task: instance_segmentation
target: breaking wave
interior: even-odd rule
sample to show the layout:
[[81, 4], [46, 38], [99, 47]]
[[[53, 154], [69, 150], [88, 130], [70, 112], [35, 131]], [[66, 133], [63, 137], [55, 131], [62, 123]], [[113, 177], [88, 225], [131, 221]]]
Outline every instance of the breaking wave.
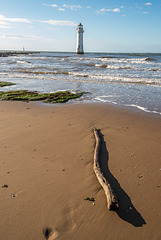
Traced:
[[146, 107], [138, 106], [140, 105], [130, 104], [124, 104], [124, 106], [137, 108], [138, 109], [145, 112], [150, 113], [158, 114], [161, 115], [161, 113], [157, 111], [150, 110]]

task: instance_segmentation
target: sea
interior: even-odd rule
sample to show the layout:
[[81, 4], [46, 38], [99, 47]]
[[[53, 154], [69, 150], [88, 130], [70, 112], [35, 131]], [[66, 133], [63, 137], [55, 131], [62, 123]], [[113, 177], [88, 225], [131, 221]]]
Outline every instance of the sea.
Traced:
[[79, 99], [73, 100], [69, 102], [100, 103], [104, 103], [121, 106], [129, 109], [137, 109], [149, 113], [161, 115], [161, 54], [145, 53], [86, 53], [82, 55], [77, 55], [74, 53], [52, 52], [40, 52], [36, 53], [28, 53], [9, 55], [6, 57], [0, 56], [0, 81], [7, 81], [15, 83], [15, 85], [1, 88], [1, 91], [18, 90], [22, 90], [22, 89], [49, 93], [59, 91], [69, 90], [73, 92], [87, 92]]

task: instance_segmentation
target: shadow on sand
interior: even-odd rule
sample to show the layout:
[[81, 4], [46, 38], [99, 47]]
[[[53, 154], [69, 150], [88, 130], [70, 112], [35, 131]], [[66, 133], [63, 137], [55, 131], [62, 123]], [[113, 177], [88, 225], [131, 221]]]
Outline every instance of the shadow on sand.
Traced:
[[108, 164], [109, 158], [109, 154], [106, 147], [106, 143], [104, 140], [104, 138], [100, 131], [99, 130], [99, 135], [101, 139], [101, 157], [100, 155], [101, 163], [101, 168], [104, 176], [110, 184], [112, 189], [113, 189], [117, 196], [119, 204], [119, 210], [117, 213], [120, 218], [136, 227], [141, 227], [146, 223], [142, 216], [141, 215], [136, 209], [132, 203], [129, 196], [127, 194], [121, 187], [117, 180], [112, 174], [109, 169]]

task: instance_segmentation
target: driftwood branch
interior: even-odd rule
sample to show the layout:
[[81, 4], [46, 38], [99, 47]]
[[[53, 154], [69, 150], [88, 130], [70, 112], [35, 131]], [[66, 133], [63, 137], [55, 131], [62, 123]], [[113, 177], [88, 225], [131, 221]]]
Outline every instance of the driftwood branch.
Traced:
[[100, 162], [101, 144], [101, 139], [99, 135], [99, 131], [95, 128], [94, 129], [94, 134], [96, 141], [96, 143], [94, 153], [94, 164], [93, 168], [97, 178], [99, 182], [103, 188], [104, 189], [107, 200], [107, 206], [109, 210], [118, 211], [119, 206], [116, 195], [115, 194], [111, 188], [110, 184], [105, 178], [101, 170]]

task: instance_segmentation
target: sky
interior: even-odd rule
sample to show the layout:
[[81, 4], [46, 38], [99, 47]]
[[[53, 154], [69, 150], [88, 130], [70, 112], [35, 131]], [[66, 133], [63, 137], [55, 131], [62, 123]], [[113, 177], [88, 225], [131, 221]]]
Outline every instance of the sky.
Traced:
[[76, 40], [77, 36], [76, 31], [77, 25], [81, 22], [84, 28], [84, 52], [91, 52], [148, 52], [161, 53], [161, 0], [81, 0], [74, 0], [0, 0], [0, 50], [22, 50], [24, 47], [26, 51], [56, 51], [75, 52], [76, 48]]

